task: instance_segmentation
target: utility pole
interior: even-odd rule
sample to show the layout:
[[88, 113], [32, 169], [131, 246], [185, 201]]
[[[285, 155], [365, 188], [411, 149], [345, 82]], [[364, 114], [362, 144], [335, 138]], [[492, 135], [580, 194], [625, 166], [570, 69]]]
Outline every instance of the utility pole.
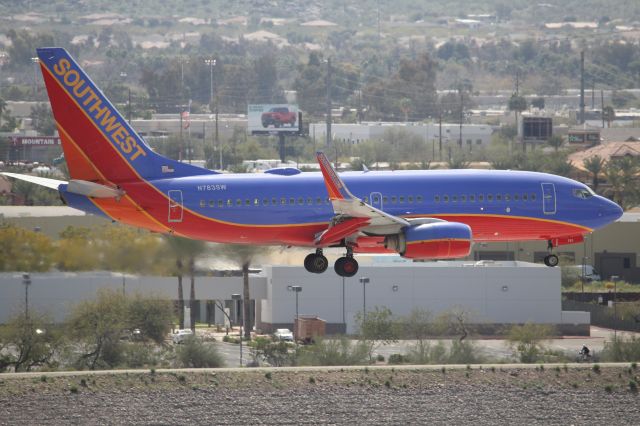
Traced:
[[460, 96], [460, 117], [459, 138], [459, 147], [461, 151], [462, 149], [463, 143], [462, 136], [463, 118], [464, 114], [463, 95], [462, 87], [459, 88]]
[[331, 127], [332, 123], [331, 110], [332, 105], [331, 96], [331, 59], [327, 58], [326, 88], [326, 146], [327, 150], [331, 145], [332, 139], [332, 132]]
[[[209, 105], [210, 107], [210, 111], [213, 112], [212, 109], [214, 109], [214, 81], [213, 77], [214, 67], [216, 64], [216, 59], [211, 58], [209, 59], [205, 59], [205, 63], [210, 66], [210, 101]], [[216, 130], [214, 136], [214, 143], [211, 162], [211, 167], [214, 168], [214, 159], [215, 149], [218, 144], [218, 134], [217, 127], [218, 129], [217, 110], [217, 96], [215, 110], [216, 118], [215, 122]], [[222, 153], [220, 148], [220, 169], [222, 169]], [[203, 139], [204, 142], [204, 136]]]
[[580, 58], [581, 75], [580, 88], [580, 124], [585, 124], [585, 110], [584, 87], [584, 51], [581, 51]]
[[442, 161], [442, 111], [439, 111], [439, 161]]
[[605, 126], [604, 106], [604, 98], [603, 91], [601, 88], [601, 112], [602, 124], [602, 128], [606, 127]]

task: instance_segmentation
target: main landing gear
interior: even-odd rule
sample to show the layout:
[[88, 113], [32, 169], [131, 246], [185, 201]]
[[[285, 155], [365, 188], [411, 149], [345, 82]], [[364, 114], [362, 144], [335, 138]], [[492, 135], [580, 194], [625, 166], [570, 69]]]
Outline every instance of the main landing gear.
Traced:
[[550, 252], [544, 259], [544, 263], [546, 266], [553, 267], [557, 266], [559, 262], [558, 256], [552, 253], [553, 247], [553, 245], [552, 240], [548, 240], [548, 251]]
[[[342, 277], [353, 277], [358, 271], [359, 267], [358, 263], [353, 256], [353, 251], [351, 248], [347, 248], [347, 254], [344, 256], [337, 259], [334, 265], [334, 269], [337, 274]], [[322, 249], [317, 249], [315, 253], [310, 254], [305, 258], [304, 263], [305, 269], [309, 272], [319, 274], [325, 272], [328, 267], [328, 260], [323, 254]]]
[[334, 269], [337, 274], [342, 277], [352, 277], [358, 272], [359, 266], [357, 261], [353, 257], [353, 250], [351, 247], [347, 247], [347, 252], [345, 256], [337, 259], [334, 265]]
[[322, 249], [317, 249], [315, 253], [310, 254], [305, 258], [304, 263], [305, 268], [308, 272], [315, 273], [319, 274], [325, 272], [328, 267], [328, 262], [327, 258], [323, 254]]

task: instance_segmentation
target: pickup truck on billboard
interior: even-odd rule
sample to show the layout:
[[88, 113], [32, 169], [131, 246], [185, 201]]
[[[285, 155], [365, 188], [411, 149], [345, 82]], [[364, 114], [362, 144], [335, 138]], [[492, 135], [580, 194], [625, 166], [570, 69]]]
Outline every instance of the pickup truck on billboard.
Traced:
[[300, 124], [298, 105], [292, 104], [249, 104], [248, 109], [248, 130], [250, 134], [296, 133], [298, 133]]
[[262, 113], [261, 118], [262, 126], [266, 128], [272, 125], [275, 127], [281, 127], [287, 125], [291, 126], [295, 125], [297, 117], [297, 112], [289, 111], [289, 107], [283, 106], [285, 107], [272, 107], [267, 111]]

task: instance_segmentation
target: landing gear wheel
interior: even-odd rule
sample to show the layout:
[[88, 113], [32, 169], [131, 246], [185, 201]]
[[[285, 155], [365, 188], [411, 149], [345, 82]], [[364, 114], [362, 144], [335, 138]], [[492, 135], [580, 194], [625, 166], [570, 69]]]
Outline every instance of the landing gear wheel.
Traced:
[[545, 255], [544, 261], [545, 265], [550, 267], [554, 267], [558, 265], [559, 261], [558, 256], [554, 255], [556, 254], [551, 254], [546, 256]]
[[320, 253], [312, 253], [305, 257], [304, 264], [305, 268], [308, 272], [315, 273], [319, 274], [325, 272], [328, 267], [328, 261], [326, 257]]
[[340, 276], [345, 277], [353, 277], [357, 273], [359, 268], [358, 263], [353, 257], [345, 256], [347, 257], [342, 257], [337, 259], [334, 265], [334, 269], [336, 273]]

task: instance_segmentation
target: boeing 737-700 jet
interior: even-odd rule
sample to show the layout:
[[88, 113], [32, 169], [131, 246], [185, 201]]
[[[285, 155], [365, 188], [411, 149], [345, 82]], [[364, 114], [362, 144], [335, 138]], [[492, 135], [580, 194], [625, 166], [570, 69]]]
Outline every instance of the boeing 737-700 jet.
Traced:
[[333, 265], [337, 275], [351, 277], [359, 270], [353, 253], [397, 253], [409, 259], [445, 259], [465, 257], [470, 253], [472, 242], [528, 240], [548, 240], [549, 253], [544, 262], [549, 266], [556, 266], [559, 258], [551, 252], [556, 246], [581, 242], [585, 235], [616, 220], [623, 212], [618, 205], [596, 194], [586, 185], [564, 177], [532, 172], [479, 170], [371, 171], [337, 173], [323, 153], [317, 153], [321, 173], [304, 173], [294, 168], [279, 168], [256, 174], [225, 174], [183, 163], [157, 155], [118, 112], [69, 54], [63, 48], [40, 48], [37, 52], [70, 174], [70, 182], [6, 173], [10, 176], [27, 180], [57, 189], [62, 199], [70, 206], [117, 221], [156, 232], [215, 242], [308, 247], [311, 252], [303, 262], [308, 272], [323, 273], [329, 265], [322, 249], [341, 246], [346, 252]]

